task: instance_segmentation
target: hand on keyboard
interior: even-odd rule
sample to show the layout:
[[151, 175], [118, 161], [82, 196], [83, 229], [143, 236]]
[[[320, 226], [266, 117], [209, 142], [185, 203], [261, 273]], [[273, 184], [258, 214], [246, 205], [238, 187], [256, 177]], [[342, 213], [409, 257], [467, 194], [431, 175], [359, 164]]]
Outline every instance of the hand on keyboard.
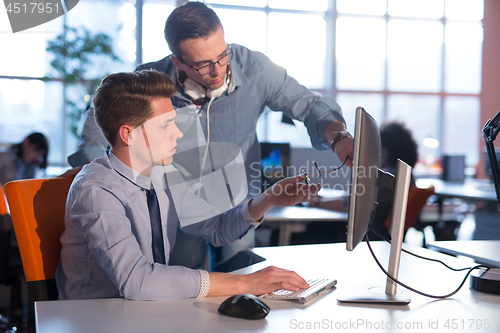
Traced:
[[308, 288], [309, 286], [303, 278], [299, 276], [296, 272], [279, 268], [274, 266], [271, 266], [247, 275], [241, 275], [239, 278], [243, 281], [244, 293], [247, 293], [255, 295], [259, 295], [272, 292], [279, 289], [287, 289], [297, 291]]
[[273, 295], [285, 297], [289, 297], [293, 298], [299, 296], [304, 293], [313, 288], [324, 281], [326, 279], [310, 279], [306, 281], [309, 285], [309, 288], [303, 289], [297, 290], [299, 291], [294, 291], [283, 289], [277, 290], [273, 292], [268, 294], [269, 295]]

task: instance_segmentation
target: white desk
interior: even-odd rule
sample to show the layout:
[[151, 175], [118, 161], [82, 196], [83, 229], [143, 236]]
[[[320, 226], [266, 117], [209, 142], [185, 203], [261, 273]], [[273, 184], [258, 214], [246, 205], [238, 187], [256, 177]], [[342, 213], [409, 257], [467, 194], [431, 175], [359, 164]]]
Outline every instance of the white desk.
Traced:
[[429, 248], [449, 254], [454, 255], [462, 255], [473, 259], [478, 263], [496, 267], [500, 267], [500, 240], [474, 240], [470, 241], [438, 241], [429, 244]]
[[347, 213], [331, 211], [319, 208], [303, 207], [291, 206], [293, 207], [274, 207], [266, 213], [265, 218], [266, 224], [273, 223], [279, 223], [279, 236], [278, 245], [282, 246], [290, 244], [291, 236], [292, 232], [302, 232], [306, 230], [306, 223], [311, 222], [347, 222], [348, 217]]
[[[129, 333], [146, 332], [151, 333], [162, 332], [295, 332], [300, 331], [349, 332], [488, 332], [495, 333], [500, 331], [500, 296], [471, 291], [466, 284], [459, 293], [449, 299], [438, 301], [412, 293], [412, 302], [406, 306], [372, 305], [343, 305], [337, 302], [336, 297], [339, 289], [364, 284], [385, 285], [385, 278], [368, 251], [366, 244], [362, 244], [352, 252], [347, 252], [344, 244], [326, 244], [283, 247], [257, 248], [253, 251], [269, 259], [238, 272], [250, 272], [274, 264], [295, 270], [305, 277], [326, 275], [337, 277], [338, 289], [325, 296], [305, 305], [286, 301], [266, 300], [272, 311], [265, 319], [254, 321], [229, 317], [218, 314], [217, 308], [226, 297], [205, 298], [200, 300], [188, 299], [165, 301], [133, 301], [117, 299], [36, 302], [37, 333], [106, 333], [113, 332]], [[462, 280], [464, 273], [451, 272], [439, 264], [425, 261], [403, 254], [400, 273], [401, 280], [428, 293], [444, 294], [454, 290]], [[448, 264], [458, 267], [471, 263], [436, 252], [419, 248], [418, 253], [437, 258], [444, 258]], [[388, 245], [378, 242], [372, 246], [379, 257], [387, 257]], [[401, 329], [388, 329], [389, 325], [395, 327]], [[476, 325], [481, 325], [482, 329], [477, 329]], [[381, 259], [384, 264], [387, 259]]]

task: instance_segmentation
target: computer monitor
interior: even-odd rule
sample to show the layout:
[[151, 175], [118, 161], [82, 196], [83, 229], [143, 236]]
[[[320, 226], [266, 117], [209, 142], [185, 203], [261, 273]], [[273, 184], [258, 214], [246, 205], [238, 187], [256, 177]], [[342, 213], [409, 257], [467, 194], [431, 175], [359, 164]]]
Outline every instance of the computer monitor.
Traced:
[[268, 188], [277, 182], [287, 177], [288, 177], [288, 172], [290, 168], [290, 145], [287, 143], [281, 143], [263, 142], [260, 143], [261, 153], [261, 171], [262, 177], [261, 181], [262, 187], [261, 191], [263, 192]]
[[[351, 252], [362, 241], [367, 232], [377, 204], [377, 198], [378, 186], [388, 186], [394, 189], [394, 197], [389, 232], [391, 236], [391, 247], [388, 271], [390, 275], [397, 279], [402, 242], [407, 201], [411, 175], [411, 167], [399, 159], [396, 168], [396, 177], [390, 174], [380, 170], [381, 160], [381, 151], [380, 132], [376, 122], [362, 107], [358, 107], [356, 111], [350, 192], [350, 199], [346, 249]], [[387, 278], [385, 290], [375, 287], [347, 289], [341, 290], [341, 294], [338, 300], [342, 302], [367, 303], [380, 303], [407, 304], [411, 301], [408, 291], [396, 288], [396, 283], [391, 279]]]

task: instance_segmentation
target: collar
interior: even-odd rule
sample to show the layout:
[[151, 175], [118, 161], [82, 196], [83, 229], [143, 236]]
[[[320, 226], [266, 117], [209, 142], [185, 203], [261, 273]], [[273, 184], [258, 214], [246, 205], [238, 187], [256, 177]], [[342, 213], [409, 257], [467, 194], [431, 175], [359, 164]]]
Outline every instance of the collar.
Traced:
[[111, 167], [121, 176], [133, 184], [143, 189], [165, 189], [168, 185], [166, 177], [167, 174], [174, 174], [169, 178], [176, 181], [175, 184], [184, 182], [181, 176], [180, 180], [172, 164], [165, 166], [154, 166], [148, 176], [145, 176], [136, 171], [125, 164], [114, 155], [111, 150], [107, 150], [106, 153], [108, 157]]
[[232, 92], [237, 87], [242, 86], [248, 83], [248, 80], [244, 74], [242, 70], [238, 65], [233, 58], [233, 62], [231, 64], [232, 80], [231, 80], [229, 88], [231, 89], [231, 85], [234, 84]]
[[107, 150], [106, 153], [109, 159], [111, 166], [116, 172], [129, 181], [134, 184], [144, 189], [151, 189], [151, 185], [152, 181], [150, 177], [144, 176], [138, 172], [134, 170], [125, 164], [115, 156], [111, 150]]

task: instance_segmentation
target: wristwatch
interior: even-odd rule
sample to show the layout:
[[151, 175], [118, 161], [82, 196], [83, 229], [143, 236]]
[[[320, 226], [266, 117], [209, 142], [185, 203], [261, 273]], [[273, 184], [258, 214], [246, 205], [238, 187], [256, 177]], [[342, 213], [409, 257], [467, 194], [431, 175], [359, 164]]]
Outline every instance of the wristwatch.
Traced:
[[335, 136], [332, 141], [331, 144], [332, 151], [335, 152], [335, 146], [338, 142], [344, 138], [349, 138], [353, 136], [347, 131], [339, 131]]

